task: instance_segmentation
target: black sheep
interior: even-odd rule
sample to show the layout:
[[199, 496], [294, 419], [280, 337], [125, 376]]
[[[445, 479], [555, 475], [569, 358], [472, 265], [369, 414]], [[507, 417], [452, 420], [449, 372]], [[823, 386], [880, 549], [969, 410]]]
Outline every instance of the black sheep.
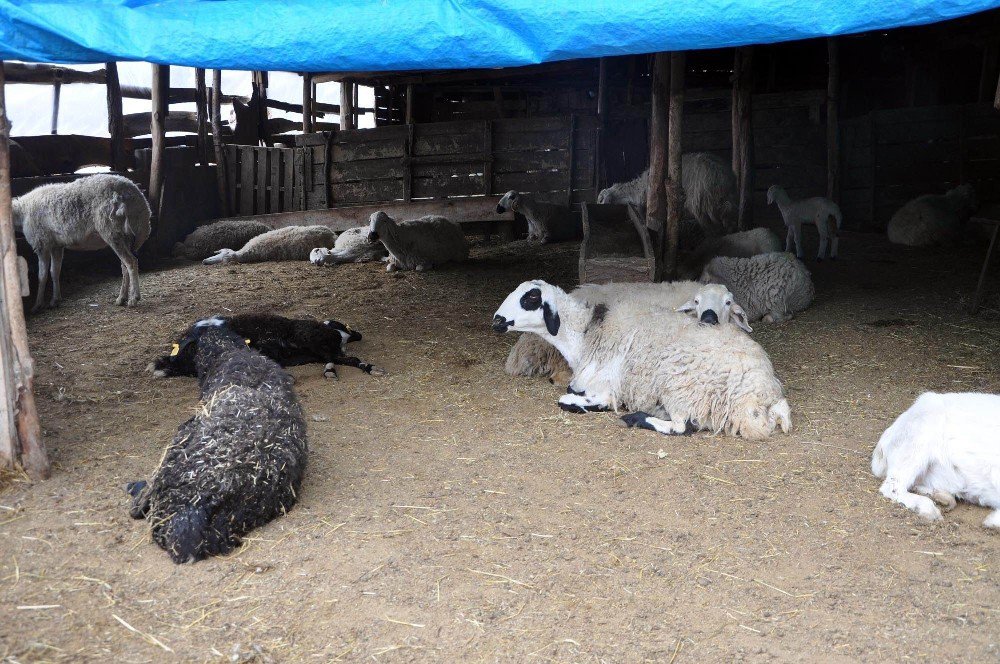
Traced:
[[360, 333], [335, 320], [316, 321], [305, 319], [293, 319], [267, 314], [246, 314], [226, 317], [214, 317], [200, 320], [191, 326], [173, 346], [172, 352], [157, 359], [150, 367], [156, 377], [194, 376], [198, 336], [203, 328], [224, 325], [243, 337], [249, 346], [284, 366], [291, 366], [317, 362], [325, 362], [324, 375], [329, 378], [337, 378], [335, 365], [352, 366], [370, 374], [383, 375], [382, 370], [353, 356], [346, 355], [346, 344], [363, 338]]
[[150, 520], [153, 540], [177, 563], [193, 562], [211, 555], [222, 555], [239, 546], [243, 535], [290, 510], [296, 501], [307, 460], [306, 424], [289, 375], [276, 362], [246, 347], [243, 337], [224, 326], [208, 326], [197, 329], [197, 351], [195, 357], [202, 402], [196, 415], [180, 426], [148, 485], [145, 481], [131, 483], [127, 490], [133, 497], [130, 516]]

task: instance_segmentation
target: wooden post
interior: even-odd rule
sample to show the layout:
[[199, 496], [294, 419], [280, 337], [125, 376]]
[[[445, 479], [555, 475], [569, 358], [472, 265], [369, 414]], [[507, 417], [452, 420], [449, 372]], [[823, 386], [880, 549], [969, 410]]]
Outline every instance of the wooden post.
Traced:
[[405, 107], [404, 124], [408, 125], [413, 124], [414, 101], [413, 97], [414, 93], [414, 86], [411, 84], [407, 84], [405, 88]]
[[827, 197], [835, 202], [839, 199], [840, 177], [840, 149], [838, 108], [839, 86], [839, 70], [838, 43], [835, 37], [827, 38], [828, 60], [827, 109]]
[[684, 205], [684, 195], [682, 187], [682, 128], [686, 59], [686, 52], [680, 51], [671, 53], [670, 64], [670, 86], [668, 144], [668, 158], [666, 188], [667, 209], [666, 230], [661, 235], [662, 268], [658, 280], [673, 279], [676, 275], [676, 268], [679, 233], [679, 227]]
[[217, 185], [220, 209], [220, 215], [229, 217], [230, 211], [229, 199], [227, 191], [227, 180], [228, 166], [221, 134], [221, 103], [222, 95], [221, 70], [215, 69], [213, 73], [213, 79], [211, 99], [211, 124], [216, 163]]
[[628, 62], [627, 79], [627, 83], [625, 101], [626, 106], [632, 106], [634, 101], [634, 88], [636, 69], [636, 56], [629, 56]]
[[575, 159], [575, 134], [577, 123], [577, 118], [575, 114], [571, 114], [568, 131], [568, 149], [567, 153], [569, 162], [567, 166], [567, 190], [566, 195], [567, 207], [572, 207], [573, 201], [573, 186]]
[[209, 163], [208, 126], [209, 122], [206, 86], [206, 74], [205, 69], [195, 68], [195, 94], [197, 130], [197, 152], [200, 165], [205, 165]]
[[106, 66], [106, 94], [108, 114], [108, 126], [111, 144], [111, 170], [116, 171], [125, 171], [128, 161], [125, 153], [124, 134], [123, 105], [118, 71], [116, 62], [108, 62]]
[[340, 129], [354, 129], [353, 92], [354, 84], [347, 82], [341, 82], [340, 87]]
[[983, 48], [978, 97], [978, 101], [982, 103], [988, 101], [993, 73], [996, 71], [998, 62], [1000, 58], [1000, 44], [995, 40], [990, 40]]
[[732, 149], [732, 168], [737, 180], [738, 201], [737, 226], [739, 230], [745, 230], [753, 225], [754, 150], [752, 128], [753, 46], [735, 48], [731, 117], [733, 150]]
[[302, 131], [307, 134], [313, 132], [313, 120], [312, 115], [313, 111], [312, 100], [312, 74], [308, 72], [303, 72], [302, 77], [303, 81], [302, 90], [302, 104], [303, 108], [302, 117]]
[[53, 83], [52, 113], [51, 111], [51, 131], [50, 133], [54, 135], [58, 133], [58, 120], [61, 91], [61, 83]]
[[659, 275], [662, 258], [660, 251], [662, 237], [667, 215], [667, 207], [665, 185], [667, 173], [667, 150], [670, 71], [670, 54], [661, 52], [654, 55], [651, 79], [651, 113], [649, 127], [649, 167], [645, 223], [650, 232], [659, 234], [656, 241], [656, 264], [649, 278], [655, 280]]
[[[34, 364], [30, 354], [21, 298], [20, 280], [11, 205], [10, 162], [9, 145], [10, 125], [6, 116], [3, 66], [0, 62], [0, 251], [3, 267], [0, 277], [4, 311], [0, 318], [0, 335], [3, 339], [4, 371], [0, 376], [5, 382], [2, 396], [7, 402], [7, 410], [16, 410], [15, 422], [22, 466], [32, 479], [46, 479], [50, 473], [50, 466], [41, 433], [41, 428], [33, 394]], [[7, 373], [7, 361], [16, 358], [16, 362], [10, 361], [11, 373]], [[17, 385], [5, 381], [13, 376]], [[11, 447], [8, 441], [3, 447]]]
[[596, 184], [598, 191], [602, 188], [605, 181], [604, 146], [607, 125], [608, 105], [608, 78], [607, 74], [608, 58], [601, 57], [598, 64], [597, 107], [598, 124], [597, 141], [595, 147], [597, 153], [596, 160], [597, 167]]
[[269, 145], [271, 142], [267, 124], [268, 117], [267, 104], [267, 91], [268, 81], [267, 72], [263, 71], [255, 71], [253, 75], [254, 84], [258, 94], [258, 119], [257, 119], [259, 139], [263, 145]]
[[352, 103], [352, 127], [357, 129], [358, 123], [359, 113], [358, 109], [359, 105], [359, 85], [353, 83], [352, 88], [352, 96], [353, 94]]
[[169, 65], [154, 65], [152, 67], [152, 80], [151, 91], [152, 103], [151, 126], [151, 159], [148, 195], [154, 220], [158, 222], [160, 215], [160, 209], [163, 187], [165, 143], [165, 123], [168, 110], [168, 103], [170, 80], [170, 70]]
[[[311, 99], [315, 102], [318, 98], [317, 84], [313, 78], [311, 82]], [[317, 105], [314, 103], [311, 109], [311, 121], [314, 127], [317, 120]]]

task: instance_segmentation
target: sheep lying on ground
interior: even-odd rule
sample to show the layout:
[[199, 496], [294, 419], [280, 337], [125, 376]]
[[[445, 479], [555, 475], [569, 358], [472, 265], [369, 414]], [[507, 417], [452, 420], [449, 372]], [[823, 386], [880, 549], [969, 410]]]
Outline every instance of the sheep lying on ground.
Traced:
[[122, 176], [110, 174], [97, 174], [71, 182], [45, 185], [13, 200], [13, 223], [20, 229], [38, 257], [38, 290], [33, 312], [43, 308], [47, 281], [50, 271], [53, 284], [51, 306], [57, 306], [61, 300], [60, 276], [64, 250], [94, 250], [110, 247], [121, 261], [122, 281], [116, 305], [136, 306], [140, 298], [136, 252], [149, 236], [151, 210], [144, 196], [132, 181]]
[[750, 321], [763, 320], [770, 323], [782, 322], [808, 307], [814, 299], [815, 289], [809, 272], [803, 263], [789, 253], [775, 252], [746, 258], [718, 257], [711, 260], [705, 268], [701, 276], [701, 282], [724, 284], [733, 294], [737, 302], [742, 304]]
[[214, 255], [203, 260], [204, 264], [223, 264], [232, 262], [243, 263], [252, 263], [276, 261], [295, 261], [308, 260], [312, 249], [318, 246], [332, 246], [335, 241], [335, 234], [328, 226], [290, 226], [269, 231], [250, 239], [240, 250], [221, 249]]
[[678, 256], [678, 273], [681, 279], [697, 279], [709, 261], [717, 256], [748, 257], [782, 250], [780, 238], [766, 228], [756, 228], [749, 230], [707, 239], [690, 253]]
[[890, 242], [910, 246], [926, 246], [957, 241], [964, 224], [977, 207], [975, 192], [971, 185], [966, 184], [954, 188], [943, 195], [924, 195], [908, 202], [895, 212], [887, 225], [887, 235]]
[[[682, 155], [682, 186], [685, 198], [685, 210], [697, 220], [707, 236], [712, 237], [734, 231], [736, 227], [737, 197], [736, 180], [729, 163], [719, 157], [708, 153], [690, 153]], [[645, 219], [649, 169], [633, 180], [615, 184], [601, 191], [596, 201], [601, 204], [628, 204], [641, 219]]]
[[201, 330], [208, 327], [224, 326], [242, 337], [249, 346], [286, 367], [317, 362], [325, 362], [324, 375], [329, 378], [337, 378], [335, 366], [351, 366], [370, 374], [385, 375], [384, 371], [353, 356], [346, 355], [346, 344], [363, 339], [362, 334], [335, 320], [316, 321], [305, 319], [293, 319], [267, 314], [247, 314], [227, 317], [214, 317], [200, 320], [187, 329], [173, 345], [172, 352], [157, 359], [150, 367], [155, 377], [196, 376], [197, 341]]
[[785, 190], [777, 185], [772, 185], [767, 191], [767, 204], [777, 204], [787, 229], [785, 252], [791, 252], [794, 240], [797, 258], [803, 259], [803, 251], [801, 228], [803, 224], [813, 224], [817, 229], [820, 239], [817, 260], [821, 262], [826, 254], [828, 239], [830, 243], [830, 259], [836, 259], [839, 241], [838, 234], [842, 224], [842, 215], [838, 205], [827, 198], [817, 197], [792, 201]]
[[469, 247], [461, 226], [443, 217], [431, 215], [398, 223], [382, 210], [370, 216], [368, 241], [372, 243], [381, 242], [389, 253], [387, 271], [402, 270], [425, 271], [449, 262], [463, 262], [468, 259]]
[[361, 226], [346, 230], [338, 236], [332, 250], [324, 247], [315, 248], [310, 252], [309, 259], [313, 265], [335, 265], [345, 263], [355, 263], [375, 261], [383, 259], [388, 255], [384, 245], [377, 243], [368, 242], [369, 226]]
[[537, 201], [533, 195], [512, 191], [507, 192], [498, 202], [497, 213], [502, 214], [509, 210], [524, 216], [528, 224], [528, 240], [536, 240], [542, 243], [576, 240], [582, 238], [582, 227], [576, 214], [568, 206]]
[[886, 478], [879, 489], [883, 495], [930, 520], [941, 520], [941, 513], [934, 502], [951, 510], [959, 499], [991, 508], [992, 512], [983, 522], [984, 527], [1000, 529], [1000, 395], [976, 393], [940, 393], [925, 392], [884, 431], [873, 453], [871, 467], [875, 477]]
[[536, 333], [557, 347], [575, 373], [568, 393], [559, 399], [560, 407], [573, 413], [625, 409], [636, 411], [622, 418], [628, 426], [637, 426], [668, 434], [680, 434], [698, 430], [721, 431], [753, 440], [768, 437], [778, 425], [786, 433], [790, 427], [790, 409], [766, 352], [747, 335], [729, 325], [706, 325], [680, 313], [651, 311], [647, 306], [623, 301], [590, 306], [548, 283], [538, 280], [521, 283], [505, 300], [494, 316], [493, 328], [498, 332], [519, 331]]
[[183, 242], [175, 243], [172, 253], [175, 257], [199, 261], [209, 257], [223, 249], [237, 250], [241, 248], [252, 239], [271, 230], [269, 226], [260, 222], [244, 219], [231, 219], [220, 221], [197, 228], [186, 237]]
[[130, 514], [135, 518], [148, 518], [154, 541], [169, 554], [175, 563], [193, 562], [212, 555], [225, 554], [239, 546], [242, 536], [290, 510], [296, 502], [307, 461], [306, 424], [289, 375], [275, 362], [246, 347], [242, 337], [224, 326], [207, 326], [193, 330], [197, 343], [196, 361], [201, 391], [201, 406], [193, 417], [180, 426], [148, 485], [145, 481], [131, 483], [127, 489], [133, 498]]

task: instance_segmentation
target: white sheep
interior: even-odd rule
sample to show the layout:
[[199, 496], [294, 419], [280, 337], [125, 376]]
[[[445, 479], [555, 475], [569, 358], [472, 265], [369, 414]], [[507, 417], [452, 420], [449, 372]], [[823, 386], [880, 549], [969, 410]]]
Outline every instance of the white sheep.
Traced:
[[581, 224], [577, 215], [567, 206], [538, 201], [531, 195], [511, 190], [507, 192], [499, 201], [496, 209], [498, 214], [503, 214], [509, 210], [524, 216], [528, 224], [528, 240], [536, 240], [543, 243], [566, 241], [578, 239], [582, 236]]
[[468, 260], [469, 246], [461, 227], [456, 223], [440, 216], [431, 215], [398, 223], [382, 210], [370, 216], [368, 242], [382, 242], [389, 254], [387, 271], [402, 270], [425, 271], [449, 262], [462, 262]]
[[782, 250], [780, 238], [767, 228], [756, 228], [749, 230], [706, 239], [691, 252], [678, 258], [678, 274], [681, 279], [698, 279], [708, 261], [717, 256], [748, 257]]
[[802, 262], [789, 253], [775, 252], [745, 258], [735, 257], [717, 257], [711, 260], [705, 268], [700, 280], [705, 283], [724, 284], [733, 294], [737, 302], [742, 304], [750, 321], [764, 320], [769, 323], [778, 323], [787, 320], [810, 305], [814, 299], [815, 289], [810, 273]]
[[172, 253], [175, 257], [198, 261], [209, 257], [223, 249], [237, 250], [241, 248], [252, 239], [271, 230], [269, 226], [263, 223], [247, 219], [227, 219], [196, 228], [181, 242], [175, 243]]
[[1000, 529], [1000, 395], [977, 393], [943, 393], [925, 392], [885, 430], [873, 452], [871, 466], [874, 476], [884, 479], [879, 491], [886, 497], [901, 504], [929, 520], [941, 520], [941, 512], [935, 502], [949, 509], [955, 506], [956, 498], [991, 508], [992, 512], [983, 522], [984, 527]]
[[[728, 162], [710, 153], [687, 153], [682, 156], [682, 182], [685, 210], [696, 219], [707, 236], [718, 236], [736, 229], [737, 198], [736, 179]], [[615, 184], [601, 191], [596, 201], [601, 204], [626, 204], [640, 219], [645, 220], [649, 170], [648, 169], [634, 180]]]
[[842, 224], [842, 215], [838, 205], [829, 199], [822, 197], [815, 197], [796, 201], [792, 201], [785, 190], [778, 185], [772, 185], [767, 192], [767, 204], [777, 204], [787, 230], [785, 252], [791, 252], [794, 240], [797, 258], [803, 259], [803, 251], [801, 228], [803, 224], [815, 224], [820, 238], [817, 260], [822, 261], [827, 250], [828, 240], [830, 244], [830, 259], [836, 259], [839, 241], [838, 234]]
[[361, 226], [345, 230], [337, 238], [332, 249], [321, 247], [314, 248], [310, 253], [309, 260], [313, 265], [335, 265], [345, 263], [357, 263], [381, 260], [387, 256], [387, 252], [384, 246], [379, 243], [368, 242], [369, 226]]
[[963, 226], [977, 206], [975, 191], [971, 185], [965, 184], [954, 188], [943, 195], [924, 195], [910, 201], [894, 213], [887, 226], [887, 235], [890, 242], [910, 246], [928, 246], [957, 240]]
[[506, 298], [494, 316], [493, 328], [498, 332], [517, 331], [537, 333], [557, 347], [574, 371], [569, 393], [559, 399], [560, 408], [573, 412], [588, 412], [626, 408], [634, 412], [622, 418], [627, 425], [654, 430], [666, 434], [680, 434], [698, 430], [721, 431], [751, 440], [766, 438], [778, 427], [787, 432], [791, 426], [790, 409], [766, 352], [746, 334], [730, 325], [704, 325], [688, 316], [673, 312], [656, 312], [641, 304], [634, 305], [627, 301], [589, 306], [557, 287], [537, 279], [523, 283]]
[[318, 246], [332, 246], [335, 241], [335, 233], [326, 226], [314, 225], [316, 226], [290, 226], [269, 231], [250, 239], [240, 250], [221, 249], [214, 255], [201, 261], [206, 265], [232, 263], [257, 263], [262, 262], [308, 260], [311, 250]]
[[64, 250], [96, 250], [110, 247], [121, 261], [122, 281], [116, 305], [134, 306], [140, 301], [137, 252], [150, 234], [150, 206], [139, 189], [130, 179], [114, 174], [97, 174], [71, 182], [43, 185], [12, 201], [14, 226], [21, 230], [38, 257], [38, 290], [33, 312], [43, 308], [48, 275], [51, 271], [53, 290], [50, 306], [57, 306], [61, 300], [60, 276]]

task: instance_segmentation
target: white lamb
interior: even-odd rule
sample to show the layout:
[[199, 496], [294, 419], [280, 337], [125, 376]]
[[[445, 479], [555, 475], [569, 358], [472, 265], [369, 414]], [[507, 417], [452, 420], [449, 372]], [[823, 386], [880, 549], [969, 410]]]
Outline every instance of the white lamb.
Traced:
[[345, 263], [356, 263], [376, 261], [381, 260], [387, 256], [387, 252], [384, 246], [379, 243], [368, 242], [369, 226], [359, 226], [345, 231], [338, 235], [333, 248], [319, 247], [315, 248], [310, 252], [309, 259], [312, 264], [329, 266]]
[[775, 252], [745, 258], [733, 257], [719, 257], [712, 259], [704, 269], [700, 280], [705, 283], [724, 284], [733, 294], [737, 302], [742, 304], [750, 321], [764, 320], [769, 323], [778, 323], [787, 320], [810, 305], [814, 299], [815, 289], [810, 273], [803, 263], [791, 254], [782, 252]]
[[110, 247], [121, 261], [122, 281], [116, 305], [135, 306], [140, 299], [137, 252], [150, 234], [150, 207], [139, 188], [130, 179], [114, 174], [97, 174], [71, 182], [43, 185], [14, 200], [12, 205], [14, 226], [21, 230], [38, 257], [38, 290], [33, 312], [43, 308], [48, 275], [51, 270], [53, 289], [50, 305], [56, 307], [61, 299], [60, 276], [64, 250], [96, 250]]
[[966, 184], [954, 188], [943, 195], [924, 195], [910, 201], [901, 207], [891, 218], [887, 227], [887, 235], [890, 242], [910, 246], [927, 246], [950, 242], [958, 239], [962, 226], [977, 207], [975, 192], [971, 185]]
[[838, 205], [827, 198], [817, 197], [792, 201], [785, 190], [778, 185], [772, 185], [767, 192], [767, 201], [769, 205], [773, 203], [777, 204], [787, 229], [785, 252], [791, 252], [794, 240], [797, 258], [803, 259], [803, 249], [801, 233], [802, 224], [815, 224], [820, 238], [817, 260], [822, 261], [826, 252], [829, 240], [830, 245], [830, 259], [836, 259], [838, 251], [839, 233], [842, 223], [842, 215]]
[[175, 243], [172, 254], [176, 257], [199, 261], [211, 256], [223, 249], [237, 250], [241, 248], [252, 239], [271, 230], [269, 226], [263, 223], [247, 219], [227, 219], [196, 228], [181, 242]]
[[[682, 155], [682, 186], [684, 193], [686, 211], [695, 218], [707, 236], [717, 236], [736, 230], [737, 197], [736, 180], [729, 163], [717, 156], [707, 153], [689, 153]], [[601, 191], [596, 201], [601, 204], [627, 204], [640, 219], [645, 219], [649, 169], [633, 180], [615, 184]]]
[[254, 263], [276, 261], [295, 261], [308, 260], [313, 248], [319, 246], [332, 246], [335, 241], [335, 233], [326, 226], [314, 225], [316, 226], [290, 226], [269, 231], [251, 239], [240, 250], [221, 249], [214, 255], [203, 260], [203, 264]]
[[461, 226], [443, 217], [431, 215], [398, 223], [382, 210], [371, 215], [369, 227], [368, 242], [382, 242], [389, 254], [387, 271], [402, 270], [425, 271], [449, 262], [463, 262], [468, 259], [469, 247]]
[[791, 425], [789, 406], [766, 352], [747, 335], [730, 325], [704, 325], [689, 316], [673, 312], [655, 312], [641, 304], [632, 306], [628, 301], [590, 306], [542, 280], [524, 282], [507, 297], [494, 316], [493, 328], [498, 332], [515, 331], [534, 332], [557, 346], [575, 373], [568, 393], [559, 399], [560, 408], [573, 412], [590, 412], [626, 408], [634, 412], [622, 418], [627, 425], [654, 430], [668, 435], [702, 430], [722, 432], [752, 440], [766, 438], [778, 427], [787, 432]]
[[509, 210], [524, 216], [528, 224], [528, 240], [536, 240], [543, 243], [566, 241], [578, 239], [582, 236], [581, 224], [576, 214], [567, 206], [538, 201], [531, 195], [511, 190], [507, 192], [499, 201], [496, 209], [498, 214], [502, 214]]
[[942, 519], [942, 515], [935, 502], [949, 510], [956, 505], [956, 498], [991, 508], [992, 512], [983, 522], [984, 527], [1000, 529], [1000, 395], [977, 393], [943, 393], [926, 392], [920, 396], [910, 408], [900, 415], [882, 435], [873, 453], [871, 467], [875, 477], [886, 478], [879, 489], [883, 495], [930, 520]]
[[782, 250], [780, 239], [771, 231], [765, 228], [757, 228], [730, 234], [719, 237], [707, 238], [690, 253], [678, 257], [678, 274], [681, 279], [697, 279], [708, 262], [716, 256], [748, 257]]

